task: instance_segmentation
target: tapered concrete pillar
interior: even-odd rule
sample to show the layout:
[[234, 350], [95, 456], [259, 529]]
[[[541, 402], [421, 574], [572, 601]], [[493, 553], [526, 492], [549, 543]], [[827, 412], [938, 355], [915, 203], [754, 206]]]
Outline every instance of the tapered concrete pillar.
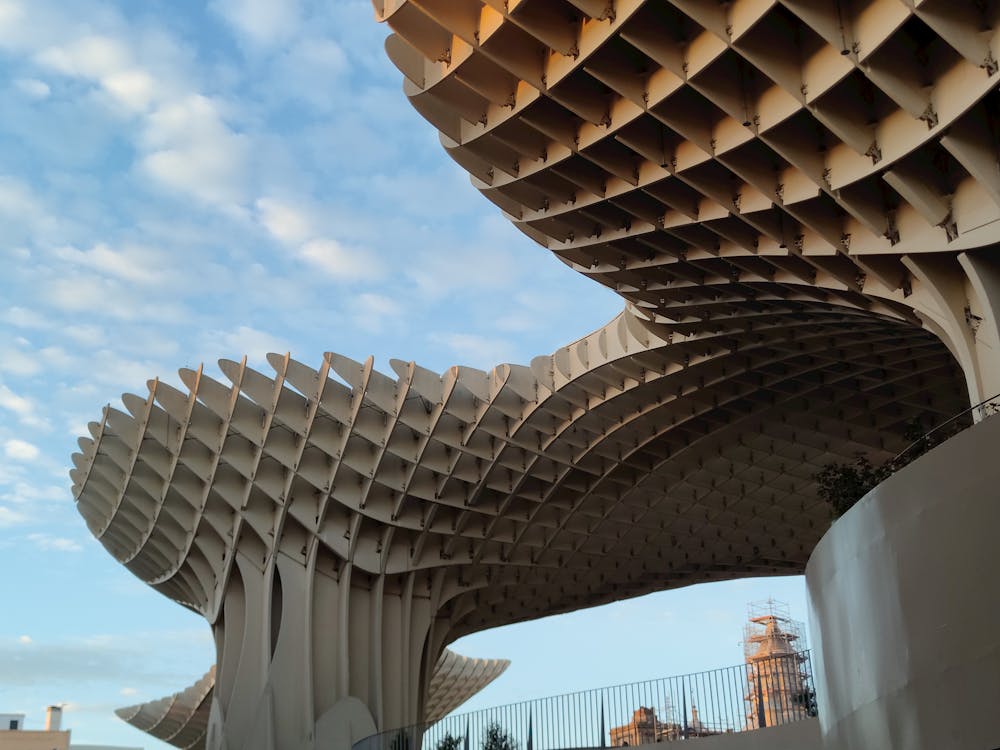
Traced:
[[215, 627], [220, 651], [214, 705], [207, 738], [208, 750], [272, 750], [285, 747], [349, 749], [351, 743], [383, 729], [420, 723], [431, 670], [444, 646], [433, 638], [434, 605], [427, 591], [414, 591], [415, 575], [373, 576], [355, 570], [351, 563], [337, 564], [321, 555], [315, 543], [304, 559], [278, 553], [262, 566], [242, 552], [237, 552], [234, 573]]

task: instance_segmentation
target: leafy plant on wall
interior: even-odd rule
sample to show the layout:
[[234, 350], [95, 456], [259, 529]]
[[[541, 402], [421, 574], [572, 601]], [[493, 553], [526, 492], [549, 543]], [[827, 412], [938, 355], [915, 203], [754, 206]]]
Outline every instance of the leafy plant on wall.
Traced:
[[815, 475], [819, 497], [829, 504], [835, 517], [840, 517], [868, 492], [890, 474], [886, 466], [874, 466], [865, 456], [859, 455], [852, 463], [836, 463], [827, 465]]
[[496, 722], [491, 722], [484, 731], [482, 750], [518, 750], [518, 743]]

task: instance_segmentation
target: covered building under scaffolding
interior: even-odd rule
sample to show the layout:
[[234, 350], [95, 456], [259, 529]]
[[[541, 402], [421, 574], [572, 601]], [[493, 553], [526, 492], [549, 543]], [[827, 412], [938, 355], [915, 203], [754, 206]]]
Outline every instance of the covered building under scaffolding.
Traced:
[[744, 653], [747, 665], [748, 692], [746, 698], [749, 708], [747, 718], [750, 729], [784, 724], [815, 715], [813, 694], [807, 660], [800, 654], [803, 629], [802, 623], [791, 619], [787, 605], [770, 599], [764, 602], [751, 603], [748, 608], [748, 621], [744, 631]]

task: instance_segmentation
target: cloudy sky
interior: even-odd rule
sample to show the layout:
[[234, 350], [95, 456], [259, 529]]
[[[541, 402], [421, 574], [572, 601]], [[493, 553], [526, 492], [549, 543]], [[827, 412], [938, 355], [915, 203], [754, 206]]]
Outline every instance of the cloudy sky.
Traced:
[[[603, 324], [622, 307], [616, 297], [577, 276], [512, 228], [444, 154], [433, 131], [410, 109], [381, 47], [386, 29], [375, 24], [369, 0], [73, 0], [0, 0], [0, 555], [5, 591], [0, 608], [0, 712], [26, 712], [29, 728], [41, 728], [47, 703], [66, 702], [74, 741], [166, 748], [114, 718], [112, 708], [165, 695], [194, 682], [214, 659], [205, 621], [154, 593], [117, 565], [89, 535], [74, 508], [67, 475], [77, 436], [125, 391], [142, 393], [152, 376], [177, 383], [176, 369], [244, 355], [265, 371], [264, 354], [276, 350], [317, 366], [328, 349], [385, 365], [394, 356], [440, 370], [457, 363], [486, 368], [503, 361], [527, 362]], [[776, 595], [805, 617], [800, 578], [698, 587], [470, 637], [456, 646], [467, 655], [511, 657], [515, 665], [476, 702], [481, 705], [735, 663], [746, 601]]]

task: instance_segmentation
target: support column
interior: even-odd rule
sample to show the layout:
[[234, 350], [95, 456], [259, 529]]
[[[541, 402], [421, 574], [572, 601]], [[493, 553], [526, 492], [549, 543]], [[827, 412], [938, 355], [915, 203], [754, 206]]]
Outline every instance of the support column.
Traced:
[[304, 558], [278, 552], [261, 571], [240, 553], [220, 617], [215, 626], [220, 649], [217, 681], [206, 744], [207, 750], [349, 750], [353, 742], [383, 730], [418, 723], [423, 717], [417, 714], [430, 680], [426, 676], [441, 654], [433, 651], [429, 638], [434, 610], [429, 592], [414, 591], [414, 573], [397, 576], [371, 575], [323, 554], [316, 543]]

